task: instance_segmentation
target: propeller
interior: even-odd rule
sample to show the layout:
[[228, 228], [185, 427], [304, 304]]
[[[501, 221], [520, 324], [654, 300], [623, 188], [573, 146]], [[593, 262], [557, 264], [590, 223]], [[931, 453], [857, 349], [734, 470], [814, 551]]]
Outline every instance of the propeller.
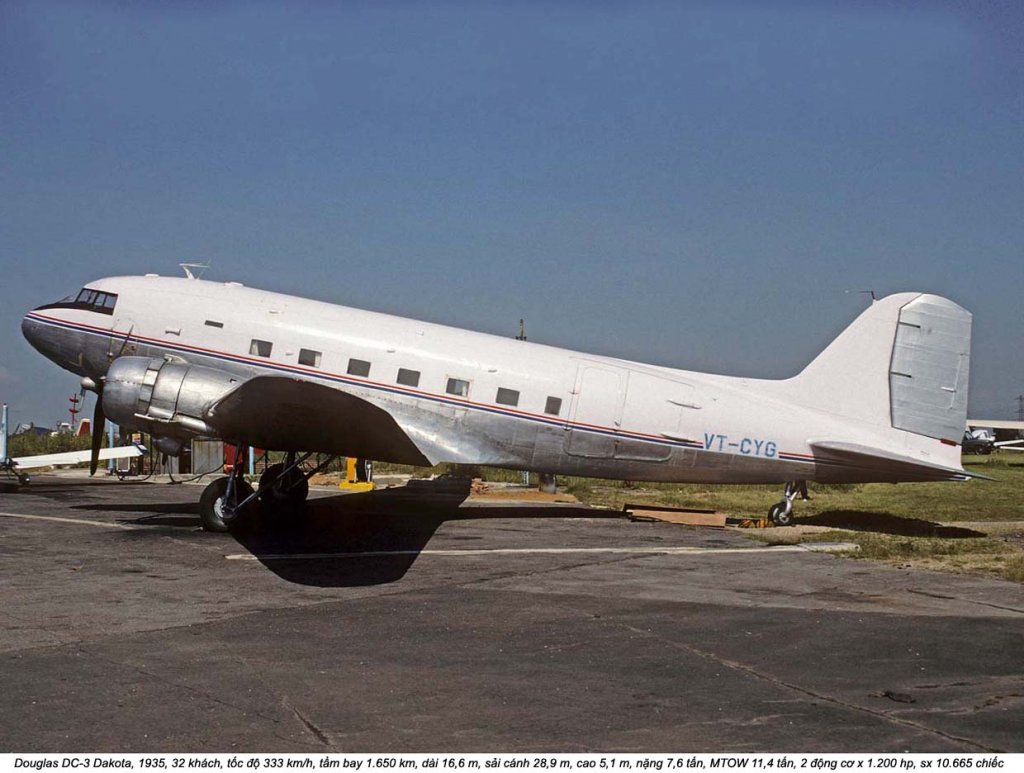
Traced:
[[[94, 476], [98, 466], [100, 450], [102, 446], [106, 420], [105, 414], [102, 406], [103, 390], [103, 378], [97, 378], [94, 383], [94, 387], [96, 394], [96, 400], [92, 424], [90, 468], [90, 476]], [[122, 356], [129, 343], [135, 323], [131, 323], [117, 354], [113, 359]], [[86, 388], [83, 381], [83, 393]]]
[[[92, 424], [90, 468], [90, 476], [94, 476], [98, 467], [100, 450], [102, 446], [106, 420], [105, 414], [102, 406], [103, 390], [103, 378], [96, 378], [91, 387], [96, 393], [96, 400]], [[112, 356], [112, 360], [121, 357], [129, 343], [134, 326], [133, 322], [125, 334], [117, 355], [113, 357], [112, 352], [108, 351], [108, 355]], [[83, 392], [87, 388], [83, 379]]]
[[90, 464], [90, 476], [95, 475], [98, 465], [100, 450], [102, 446], [106, 420], [104, 411], [102, 405], [102, 388], [97, 383], [97, 393], [92, 424], [92, 438]]

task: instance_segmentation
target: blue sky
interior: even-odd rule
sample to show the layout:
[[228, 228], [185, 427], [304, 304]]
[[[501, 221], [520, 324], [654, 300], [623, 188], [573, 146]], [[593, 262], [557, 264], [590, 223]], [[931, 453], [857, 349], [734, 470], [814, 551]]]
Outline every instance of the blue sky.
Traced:
[[971, 413], [1011, 418], [1024, 384], [1024, 308], [1024, 13], [1016, 3], [495, 2], [365, 3], [9, 2], [0, 5], [0, 393], [16, 419], [51, 423], [64, 412], [78, 380], [33, 352], [19, 335], [22, 313], [101, 276], [150, 272], [175, 275], [182, 260], [211, 261], [208, 277], [512, 336], [523, 316], [532, 340], [678, 367], [768, 377], [792, 375], [810, 360], [866, 303], [848, 289], [944, 293], [975, 312]]

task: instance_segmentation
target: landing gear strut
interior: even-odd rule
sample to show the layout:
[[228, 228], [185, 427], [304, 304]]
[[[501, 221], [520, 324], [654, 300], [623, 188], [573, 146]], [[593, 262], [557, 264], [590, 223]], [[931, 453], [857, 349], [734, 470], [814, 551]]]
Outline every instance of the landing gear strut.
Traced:
[[787, 526], [792, 525], [793, 517], [793, 502], [799, 494], [803, 494], [806, 498], [806, 483], [803, 481], [791, 481], [785, 484], [783, 500], [775, 504], [769, 509], [768, 516], [775, 526]]
[[[308, 479], [296, 461], [294, 452], [286, 454], [286, 462], [274, 464], [268, 467], [260, 477], [259, 486], [259, 499], [261, 504], [272, 507], [284, 505], [296, 507], [304, 503], [308, 496], [309, 486]], [[308, 454], [303, 459], [308, 458]]]
[[14, 478], [18, 485], [25, 486], [29, 485], [31, 481], [30, 475], [18, 470], [15, 464], [12, 460], [0, 458], [0, 472], [4, 479]]
[[217, 532], [228, 532], [229, 524], [238, 516], [242, 504], [248, 503], [253, 493], [252, 487], [243, 479], [233, 475], [216, 479], [205, 488], [200, 499], [200, 514], [203, 530]]
[[286, 508], [297, 510], [303, 505], [308, 495], [310, 477], [329, 465], [337, 457], [331, 456], [317, 458], [317, 464], [310, 470], [304, 470], [302, 465], [314, 454], [287, 452], [284, 462], [272, 465], [262, 474], [256, 491], [244, 478], [244, 446], [236, 446], [235, 458], [229, 475], [215, 480], [207, 486], [200, 499], [200, 513], [203, 529], [208, 531], [225, 532], [240, 515], [256, 508], [257, 502], [270, 512]]
[[228, 476], [216, 479], [205, 488], [200, 499], [200, 515], [203, 530], [217, 532], [228, 532], [229, 525], [238, 515], [244, 506], [249, 504], [254, 497], [254, 491], [244, 478], [244, 450], [240, 447], [236, 447], [235, 458]]

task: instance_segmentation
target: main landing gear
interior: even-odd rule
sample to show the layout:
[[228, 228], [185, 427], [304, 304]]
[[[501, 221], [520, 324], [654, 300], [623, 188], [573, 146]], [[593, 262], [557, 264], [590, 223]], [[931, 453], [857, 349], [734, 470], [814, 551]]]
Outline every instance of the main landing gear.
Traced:
[[[28, 486], [32, 480], [28, 474], [18, 471], [15, 467], [13, 463], [0, 463], [0, 472], [4, 473], [0, 477], [0, 487], [3, 490], [16, 490], [20, 486]], [[17, 482], [10, 482], [12, 480]]]
[[200, 499], [200, 514], [203, 530], [215, 532], [226, 532], [243, 513], [247, 515], [256, 509], [257, 503], [272, 512], [288, 509], [297, 510], [304, 505], [309, 489], [309, 478], [330, 464], [335, 457], [329, 456], [307, 472], [302, 465], [314, 454], [308, 453], [298, 455], [294, 452], [287, 453], [284, 462], [269, 466], [260, 478], [258, 486], [255, 490], [244, 478], [244, 449], [236, 446], [235, 458], [229, 475], [215, 480], [204, 489]]
[[792, 525], [793, 517], [793, 503], [798, 495], [808, 500], [806, 481], [791, 481], [785, 484], [784, 499], [769, 509], [768, 516], [775, 526], [787, 526]]
[[30, 485], [31, 480], [30, 476], [24, 472], [18, 471], [13, 461], [0, 459], [0, 490], [5, 491], [16, 491], [18, 487]]

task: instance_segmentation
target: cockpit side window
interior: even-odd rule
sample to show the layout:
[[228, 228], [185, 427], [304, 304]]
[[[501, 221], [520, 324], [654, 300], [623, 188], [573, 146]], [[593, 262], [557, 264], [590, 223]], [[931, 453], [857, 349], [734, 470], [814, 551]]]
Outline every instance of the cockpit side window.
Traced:
[[60, 301], [39, 307], [41, 309], [65, 308], [83, 310], [112, 315], [117, 302], [117, 294], [104, 292], [84, 287], [77, 295], [69, 295]]

